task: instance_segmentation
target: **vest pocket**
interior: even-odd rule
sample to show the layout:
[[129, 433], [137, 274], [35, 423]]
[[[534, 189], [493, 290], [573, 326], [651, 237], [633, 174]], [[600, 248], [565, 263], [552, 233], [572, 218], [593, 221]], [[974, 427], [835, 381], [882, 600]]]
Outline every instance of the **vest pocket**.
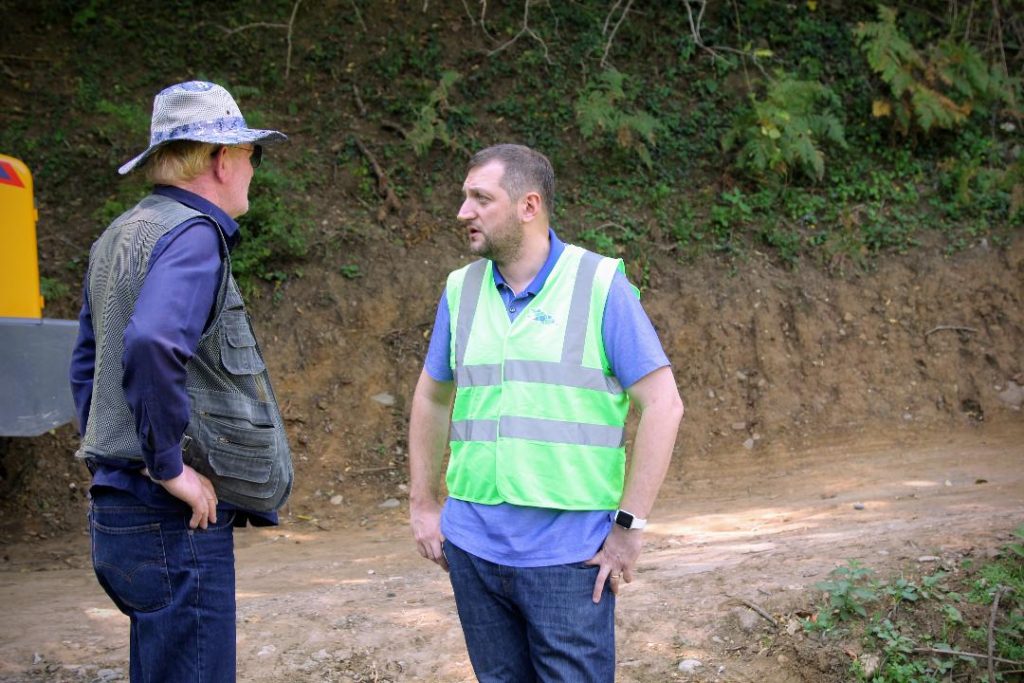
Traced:
[[278, 508], [290, 493], [291, 477], [290, 455], [282, 426], [275, 419], [274, 404], [255, 401], [239, 394], [191, 388], [189, 393], [192, 409], [190, 424], [186, 431], [191, 441], [185, 454], [186, 462], [212, 481], [220, 499], [248, 510], [267, 511]]
[[224, 367], [233, 374], [240, 375], [251, 375], [258, 374], [265, 369], [265, 364], [259, 352], [247, 318], [243, 310], [225, 310], [222, 316], [221, 356]]
[[272, 425], [261, 426], [242, 419], [216, 417], [207, 413], [201, 417], [209, 466], [214, 475], [213, 480], [220, 496], [225, 491], [251, 498], [262, 499], [269, 498], [278, 493], [280, 473], [275, 471], [277, 429]]
[[250, 454], [242, 454], [216, 447], [209, 452], [209, 460], [214, 473], [225, 479], [221, 481], [230, 489], [246, 495], [252, 495], [258, 497], [268, 497], [274, 493], [266, 494], [263, 486], [250, 487], [245, 484], [265, 484], [270, 480], [273, 469], [273, 460], [269, 457], [263, 457]]
[[207, 413], [202, 419], [206, 423], [211, 438], [209, 444], [211, 448], [222, 448], [226, 450], [247, 454], [269, 450], [274, 444], [276, 432], [272, 423], [264, 425], [248, 423], [242, 426], [214, 416]]

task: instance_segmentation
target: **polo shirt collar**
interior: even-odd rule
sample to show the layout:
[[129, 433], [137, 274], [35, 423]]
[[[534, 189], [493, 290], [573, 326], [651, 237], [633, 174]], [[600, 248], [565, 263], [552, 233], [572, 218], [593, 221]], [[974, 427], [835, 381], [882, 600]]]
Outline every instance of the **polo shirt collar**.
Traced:
[[[555, 232], [549, 226], [549, 239], [550, 247], [549, 254], [543, 266], [526, 289], [520, 296], [525, 294], [536, 295], [540, 292], [558, 260], [564, 251], [565, 245], [557, 236]], [[506, 284], [505, 279], [496, 266], [492, 269], [494, 281], [496, 287]]]
[[199, 195], [179, 187], [167, 185], [156, 185], [152, 193], [169, 198], [197, 211], [209, 215], [218, 225], [230, 249], [236, 245], [240, 238], [238, 223], [224, 212], [220, 207]]

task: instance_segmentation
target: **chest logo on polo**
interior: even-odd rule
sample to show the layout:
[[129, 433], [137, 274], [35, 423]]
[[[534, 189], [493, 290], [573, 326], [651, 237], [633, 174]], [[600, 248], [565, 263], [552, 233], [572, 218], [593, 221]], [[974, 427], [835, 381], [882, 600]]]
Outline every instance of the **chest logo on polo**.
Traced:
[[550, 315], [540, 309], [533, 309], [531, 312], [531, 321], [544, 325], [550, 325], [555, 323], [555, 319]]

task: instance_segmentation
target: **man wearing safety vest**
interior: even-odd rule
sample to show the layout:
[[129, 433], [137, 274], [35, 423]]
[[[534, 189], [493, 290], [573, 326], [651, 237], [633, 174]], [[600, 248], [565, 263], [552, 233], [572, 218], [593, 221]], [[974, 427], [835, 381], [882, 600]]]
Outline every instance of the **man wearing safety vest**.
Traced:
[[[550, 226], [555, 177], [547, 157], [525, 146], [502, 144], [482, 150], [471, 159], [463, 188], [465, 199], [457, 216], [466, 228], [471, 253], [482, 258], [450, 274], [438, 308], [428, 354], [413, 397], [410, 422], [411, 522], [419, 553], [449, 572], [472, 666], [480, 681], [613, 681], [615, 672], [614, 607], [620, 581], [631, 582], [642, 544], [642, 531], [669, 464], [683, 408], [668, 360], [621, 262], [561, 242]], [[624, 425], [631, 400], [639, 406], [640, 418], [627, 472]], [[448, 498], [442, 509], [440, 483], [446, 440], [451, 450], [446, 477]]]

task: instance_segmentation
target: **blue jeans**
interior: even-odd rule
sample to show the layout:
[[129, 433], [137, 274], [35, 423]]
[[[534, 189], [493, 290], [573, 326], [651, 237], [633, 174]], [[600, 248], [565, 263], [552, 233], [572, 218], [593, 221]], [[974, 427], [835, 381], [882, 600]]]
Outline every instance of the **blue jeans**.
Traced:
[[460, 619], [474, 671], [481, 683], [527, 683], [535, 681], [600, 683], [613, 681], [615, 672], [614, 615], [615, 599], [607, 585], [599, 605], [592, 602], [592, 595], [598, 569], [581, 563], [525, 568], [495, 564], [468, 553], [446, 540], [444, 547]]
[[128, 493], [112, 489], [94, 489], [90, 515], [93, 566], [100, 584], [122, 613], [130, 617], [130, 676], [132, 683], [187, 682], [218, 683], [236, 680], [235, 588], [232, 511], [218, 511], [218, 521], [205, 530], [188, 528], [191, 511], [183, 504], [180, 509], [161, 509], [145, 506]]

